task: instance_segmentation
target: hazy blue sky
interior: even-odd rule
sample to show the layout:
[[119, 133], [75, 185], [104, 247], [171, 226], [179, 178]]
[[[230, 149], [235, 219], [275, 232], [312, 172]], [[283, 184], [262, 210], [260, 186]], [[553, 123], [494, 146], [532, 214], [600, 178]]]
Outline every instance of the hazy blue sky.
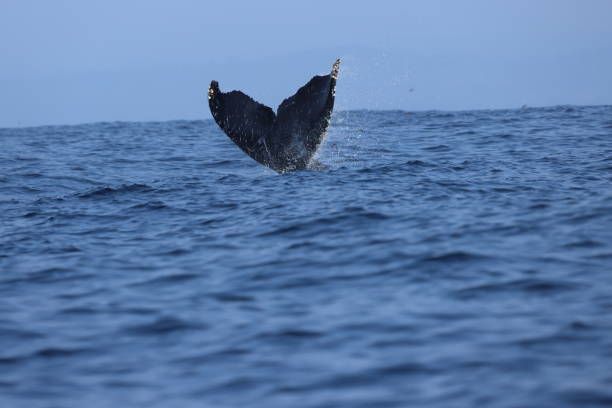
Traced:
[[204, 93], [211, 79], [219, 79], [222, 90], [240, 89], [274, 108], [313, 75], [328, 71], [336, 56], [344, 57], [335, 109], [470, 109], [569, 104], [612, 104], [612, 0], [545, 0], [301, 1], [210, 1], [180, 0], [166, 1], [0, 0], [0, 127], [116, 120], [159, 120], [210, 118]]

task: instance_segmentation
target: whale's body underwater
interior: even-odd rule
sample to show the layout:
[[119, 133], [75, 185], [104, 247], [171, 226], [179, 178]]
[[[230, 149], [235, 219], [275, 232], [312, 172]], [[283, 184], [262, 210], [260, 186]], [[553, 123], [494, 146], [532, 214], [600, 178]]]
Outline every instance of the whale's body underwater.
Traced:
[[312, 158], [323, 140], [329, 125], [334, 103], [336, 82], [338, 75], [340, 60], [338, 59], [333, 65], [331, 73], [323, 76], [315, 76], [292, 96], [284, 100], [279, 106], [276, 114], [271, 108], [259, 103], [240, 91], [221, 92], [217, 81], [212, 80], [208, 93], [209, 106], [214, 119], [220, 127], [245, 153], [258, 162], [271, 168], [280, 173], [306, 169], [317, 165]]

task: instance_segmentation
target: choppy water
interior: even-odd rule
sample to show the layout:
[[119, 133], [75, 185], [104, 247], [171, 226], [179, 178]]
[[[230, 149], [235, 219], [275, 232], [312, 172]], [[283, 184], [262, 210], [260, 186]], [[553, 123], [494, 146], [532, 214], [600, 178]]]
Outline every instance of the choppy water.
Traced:
[[0, 406], [5, 407], [478, 407], [612, 406], [612, 106], [460, 112], [338, 112], [319, 158], [331, 169], [278, 175], [249, 159], [210, 121], [147, 123], [110, 123], [0, 130]]

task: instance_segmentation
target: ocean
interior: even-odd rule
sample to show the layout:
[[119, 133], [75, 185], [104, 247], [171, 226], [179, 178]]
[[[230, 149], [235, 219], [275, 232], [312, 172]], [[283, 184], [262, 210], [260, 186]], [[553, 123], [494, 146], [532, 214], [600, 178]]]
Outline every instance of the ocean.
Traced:
[[612, 407], [612, 106], [559, 107], [451, 112], [361, 111], [337, 112], [317, 158], [330, 169], [278, 174], [245, 156], [212, 121], [124, 122], [0, 129], [0, 407], [435, 407]]

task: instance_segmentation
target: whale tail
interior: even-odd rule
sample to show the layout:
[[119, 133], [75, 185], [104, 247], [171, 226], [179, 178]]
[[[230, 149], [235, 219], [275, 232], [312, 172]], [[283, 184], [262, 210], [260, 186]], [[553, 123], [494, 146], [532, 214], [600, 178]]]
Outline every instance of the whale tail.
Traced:
[[221, 92], [217, 81], [212, 81], [208, 93], [209, 106], [214, 119], [220, 127], [244, 152], [257, 161], [281, 173], [307, 168], [323, 139], [329, 125], [335, 97], [335, 87], [338, 76], [340, 61], [339, 58], [333, 65], [331, 73], [323, 76], [315, 76], [292, 96], [284, 100], [279, 106], [276, 113], [270, 108], [254, 100], [240, 91]]

